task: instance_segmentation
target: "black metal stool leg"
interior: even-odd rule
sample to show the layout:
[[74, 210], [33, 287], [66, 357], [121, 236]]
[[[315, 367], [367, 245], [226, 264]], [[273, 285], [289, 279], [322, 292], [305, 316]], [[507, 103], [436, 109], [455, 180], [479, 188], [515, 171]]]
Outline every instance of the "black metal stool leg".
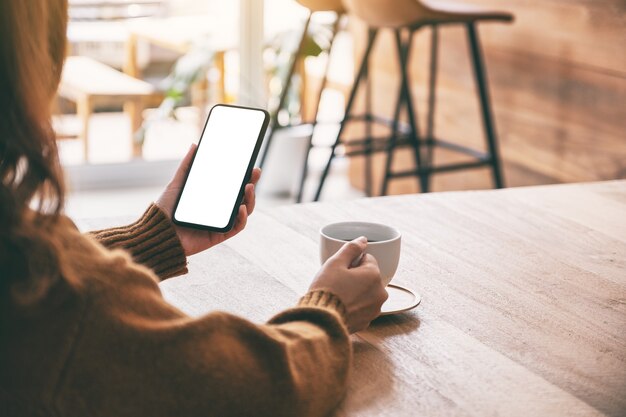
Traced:
[[324, 184], [329, 172], [333, 158], [334, 160], [336, 148], [341, 140], [341, 136], [345, 127], [346, 123], [350, 117], [350, 113], [352, 109], [359, 85], [367, 68], [367, 63], [375, 40], [379, 30], [371, 27], [368, 32], [368, 42], [356, 77], [347, 103], [345, 113], [338, 132], [336, 140], [332, 145], [330, 155], [320, 180], [315, 196], [314, 201], [319, 201]]
[[[398, 129], [400, 113], [405, 100], [405, 95], [406, 87], [404, 84], [405, 79], [401, 76], [400, 86], [398, 92], [398, 96], [393, 118], [392, 121], [392, 128], [390, 139], [386, 150], [387, 156], [383, 181], [381, 192], [383, 196], [387, 194], [388, 185], [391, 175], [391, 169], [395, 152], [395, 148], [397, 140]], [[399, 56], [399, 62], [402, 63], [402, 57]], [[397, 52], [400, 54], [400, 51]]]
[[366, 196], [371, 198], [372, 194], [372, 125], [372, 113], [371, 90], [371, 75], [369, 69], [370, 65], [369, 56], [364, 76], [365, 90], [365, 126], [364, 155], [363, 153], [364, 161], [364, 176], [365, 182], [364, 187]]
[[482, 113], [483, 126], [488, 144], [495, 187], [500, 188], [504, 187], [504, 181], [501, 169], [501, 163], [491, 107], [486, 77], [486, 73], [479, 43], [478, 35], [474, 24], [470, 22], [467, 26], [470, 49], [475, 76], [478, 89]]
[[401, 86], [398, 97], [394, 113], [394, 117], [392, 121], [391, 135], [386, 150], [386, 161], [383, 182], [381, 189], [381, 195], [383, 196], [387, 194], [388, 186], [391, 175], [391, 170], [393, 162], [393, 158], [395, 153], [395, 148], [397, 141], [399, 119], [402, 106], [404, 101], [403, 86]]
[[429, 192], [428, 183], [425, 173], [420, 172], [423, 167], [421, 155], [420, 138], [419, 128], [417, 123], [415, 109], [413, 105], [410, 80], [408, 74], [408, 66], [413, 36], [414, 32], [410, 31], [407, 42], [402, 42], [400, 32], [396, 30], [396, 41], [398, 50], [401, 57], [400, 67], [401, 69], [403, 84], [405, 87], [404, 91], [408, 116], [411, 132], [410, 138], [414, 149], [414, 155], [416, 167], [418, 174], [419, 184], [422, 192]]
[[289, 70], [283, 84], [278, 106], [271, 116], [267, 137], [265, 139], [265, 146], [259, 162], [259, 167], [263, 168], [264, 165], [271, 146], [274, 134], [278, 127], [278, 116], [280, 111], [284, 108], [291, 85], [292, 79], [295, 72], [300, 55], [304, 47], [308, 31], [312, 16], [312, 13], [310, 13], [305, 23], [301, 38], [297, 49], [294, 53], [291, 61]]
[[327, 86], [331, 55], [333, 46], [336, 36], [340, 29], [340, 26], [343, 15], [338, 15], [333, 27], [329, 45], [327, 50], [328, 55], [322, 80], [318, 95], [317, 103], [311, 124], [311, 135], [308, 141], [308, 148], [305, 156], [298, 194], [296, 200], [297, 203], [301, 203], [303, 195], [304, 187], [308, 173], [308, 161], [311, 149], [313, 148], [312, 140], [314, 135], [317, 124], [317, 118], [319, 113], [319, 109], [323, 93]]
[[[436, 103], [436, 88], [437, 78], [438, 56], [438, 27], [433, 24], [431, 35], [431, 47], [429, 75], [429, 85], [428, 108], [427, 123], [426, 136], [427, 152], [425, 164], [429, 168], [433, 166], [434, 148], [435, 111]], [[429, 173], [425, 173], [426, 179], [429, 189], [431, 174]]]

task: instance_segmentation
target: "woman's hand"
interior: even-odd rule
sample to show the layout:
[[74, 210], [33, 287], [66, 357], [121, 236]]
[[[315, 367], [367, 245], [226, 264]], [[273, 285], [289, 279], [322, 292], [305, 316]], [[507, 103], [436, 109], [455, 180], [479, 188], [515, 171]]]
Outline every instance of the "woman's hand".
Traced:
[[[364, 236], [345, 244], [338, 252], [326, 261], [310, 286], [310, 290], [326, 290], [339, 297], [346, 309], [346, 324], [350, 333], [366, 329], [370, 322], [380, 314], [381, 306], [389, 297], [383, 286], [379, 268], [375, 258], [368, 254], [362, 255], [367, 246], [367, 240]], [[352, 266], [354, 262], [358, 262], [358, 266]]]
[[[250, 181], [245, 188], [244, 198], [237, 215], [234, 226], [228, 233], [220, 233], [203, 230], [194, 229], [176, 225], [175, 229], [187, 256], [201, 252], [222, 242], [237, 234], [245, 228], [248, 216], [254, 211], [255, 203], [255, 186], [259, 179], [262, 171], [258, 168], [254, 168]], [[197, 145], [193, 144], [179, 166], [173, 178], [156, 202], [156, 206], [160, 207], [171, 219], [176, 201], [181, 191], [186, 176], [191, 164]]]

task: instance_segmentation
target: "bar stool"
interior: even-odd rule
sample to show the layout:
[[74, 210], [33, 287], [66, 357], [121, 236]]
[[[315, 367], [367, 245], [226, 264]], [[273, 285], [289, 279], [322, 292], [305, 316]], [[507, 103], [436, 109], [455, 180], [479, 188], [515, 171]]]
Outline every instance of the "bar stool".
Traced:
[[304, 184], [307, 176], [308, 168], [308, 160], [310, 152], [313, 146], [312, 140], [317, 124], [317, 118], [322, 95], [327, 86], [330, 63], [330, 56], [337, 33], [341, 30], [341, 22], [345, 12], [343, 5], [340, 0], [295, 0], [301, 5], [305, 7], [309, 10], [309, 14], [305, 22], [301, 37], [299, 41], [299, 46], [292, 56], [288, 71], [285, 79], [282, 83], [282, 87], [276, 110], [272, 111], [267, 135], [265, 139], [265, 147], [260, 159], [259, 166], [263, 168], [273, 140], [274, 134], [281, 129], [295, 127], [291, 125], [280, 125], [278, 118], [279, 114], [285, 107], [288, 94], [292, 84], [292, 80], [295, 74], [298, 62], [305, 47], [307, 36], [314, 12], [334, 12], [337, 16], [333, 25], [329, 45], [325, 51], [329, 56], [327, 60], [317, 100], [315, 110], [312, 116], [308, 138], [308, 147], [304, 161], [303, 168], [298, 195], [296, 201], [301, 203]]
[[[432, 7], [419, 0], [342, 0], [346, 10], [364, 21], [368, 26], [368, 40], [346, 107], [336, 140], [331, 149], [331, 153], [321, 177], [315, 197], [315, 202], [319, 199], [338, 145], [357, 145], [363, 148], [346, 153], [347, 156], [362, 155], [366, 156], [366, 192], [370, 194], [369, 185], [371, 173], [370, 158], [373, 153], [386, 152], [387, 158], [381, 194], [386, 195], [389, 179], [417, 176], [421, 192], [429, 192], [431, 175], [435, 173], [490, 166], [495, 187], [500, 189], [504, 186], [497, 140], [486, 79], [485, 69], [476, 27], [479, 21], [511, 22], [514, 18], [510, 13], [479, 10], [447, 2]], [[466, 26], [474, 75], [478, 91], [482, 120], [488, 151], [482, 152], [434, 137], [435, 92], [438, 50], [438, 26], [448, 24], [460, 24]], [[371, 123], [385, 121], [371, 114], [369, 92], [366, 98], [366, 115], [356, 116], [350, 114], [361, 82], [368, 82], [368, 71], [370, 55], [379, 29], [393, 29], [400, 62], [401, 84], [391, 125], [391, 135], [381, 144], [379, 138], [371, 138], [369, 127]], [[409, 57], [414, 33], [425, 27], [432, 27], [432, 33], [427, 126], [425, 138], [421, 137], [415, 115], [415, 108], [410, 90], [411, 86], [408, 74]], [[409, 145], [413, 150], [416, 169], [392, 173], [391, 168], [395, 148]], [[433, 153], [436, 146], [471, 156], [474, 160], [470, 162], [432, 166]], [[344, 143], [341, 137], [347, 121], [364, 120], [368, 127], [365, 139]], [[403, 106], [407, 109], [409, 126], [403, 126], [399, 120]]]

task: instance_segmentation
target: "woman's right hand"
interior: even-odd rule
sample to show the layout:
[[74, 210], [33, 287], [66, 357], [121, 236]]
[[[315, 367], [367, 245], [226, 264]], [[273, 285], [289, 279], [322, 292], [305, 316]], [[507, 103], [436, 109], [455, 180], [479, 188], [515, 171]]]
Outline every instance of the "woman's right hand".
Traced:
[[[383, 286], [379, 268], [375, 258], [368, 254], [362, 255], [368, 245], [366, 237], [361, 237], [346, 244], [334, 255], [325, 262], [310, 286], [310, 290], [326, 290], [339, 297], [346, 309], [346, 324], [350, 333], [366, 329], [370, 322], [379, 316], [382, 304], [387, 300], [388, 295]], [[362, 256], [362, 258], [356, 267], [352, 264]]]

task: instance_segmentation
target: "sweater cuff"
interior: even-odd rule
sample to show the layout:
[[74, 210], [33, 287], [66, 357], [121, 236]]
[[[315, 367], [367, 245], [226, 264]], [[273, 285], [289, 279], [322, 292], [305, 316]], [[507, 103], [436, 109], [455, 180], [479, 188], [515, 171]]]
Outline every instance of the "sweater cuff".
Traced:
[[309, 292], [299, 300], [298, 307], [315, 307], [329, 309], [338, 313], [345, 325], [346, 323], [346, 308], [342, 301], [335, 295], [329, 291], [321, 290], [316, 290]]
[[187, 272], [187, 263], [184, 251], [173, 224], [166, 214], [156, 204], [152, 204], [137, 222], [126, 226], [90, 232], [102, 245], [110, 249], [124, 249], [132, 255], [134, 261], [150, 268], [158, 275], [160, 279], [164, 279], [182, 274]]

